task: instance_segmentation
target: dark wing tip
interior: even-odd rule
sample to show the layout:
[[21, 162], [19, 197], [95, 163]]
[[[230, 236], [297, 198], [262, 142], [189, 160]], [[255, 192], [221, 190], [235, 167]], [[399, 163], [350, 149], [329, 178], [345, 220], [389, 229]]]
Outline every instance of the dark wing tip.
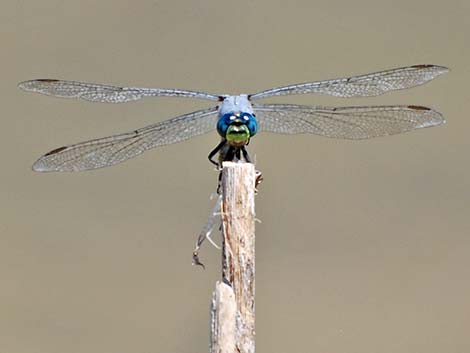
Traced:
[[35, 80], [31, 80], [33, 81], [46, 82], [50, 83], [51, 82], [57, 82], [60, 80], [56, 79], [37, 79]]
[[413, 105], [409, 105], [406, 107], [413, 110], [424, 111], [423, 116], [427, 116], [429, 118], [419, 127], [428, 127], [442, 125], [446, 123], [446, 121], [440, 112], [439, 112], [435, 110], [424, 106]]
[[40, 172], [48, 172], [55, 171], [55, 169], [51, 167], [47, 161], [47, 157], [52, 155], [57, 154], [67, 149], [69, 147], [65, 146], [63, 146], [52, 150], [41, 157], [33, 164], [32, 169], [33, 171]]
[[68, 146], [63, 146], [58, 148], [57, 148], [45, 154], [44, 157], [59, 153], [60, 152], [68, 148], [66, 147]]
[[19, 88], [26, 91], [31, 91], [35, 90], [38, 82], [41, 83], [52, 83], [60, 81], [56, 79], [34, 79], [32, 80], [23, 81], [19, 83], [18, 84], [18, 88]]
[[414, 65], [410, 67], [418, 69], [435, 68], [438, 73], [439, 74], [443, 74], [448, 72], [451, 70], [447, 67], [438, 65], [428, 64], [417, 64], [419, 65]]
[[429, 108], [424, 106], [412, 105], [411, 105], [406, 106], [410, 109], [415, 110], [423, 110], [428, 111], [433, 110]]

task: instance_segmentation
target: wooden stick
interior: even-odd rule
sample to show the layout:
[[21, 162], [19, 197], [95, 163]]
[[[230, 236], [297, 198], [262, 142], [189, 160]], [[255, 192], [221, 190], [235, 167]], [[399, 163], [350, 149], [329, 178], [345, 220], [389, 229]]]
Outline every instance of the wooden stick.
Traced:
[[236, 312], [237, 310], [234, 293], [230, 286], [222, 282], [218, 281], [213, 295], [211, 307], [211, 328], [210, 351], [212, 353], [234, 353], [235, 351]]
[[[235, 318], [228, 315], [217, 315], [222, 312], [220, 304], [230, 302], [230, 291], [225, 290], [222, 295], [219, 287], [214, 294], [212, 313], [211, 353], [254, 353], [255, 345], [255, 213], [254, 205], [255, 185], [255, 172], [254, 165], [250, 163], [244, 163], [224, 162], [222, 173], [222, 227], [223, 233], [222, 270], [223, 282], [228, 285], [233, 293], [236, 306]], [[229, 332], [233, 324], [233, 319], [235, 323], [235, 347], [229, 345], [225, 347], [213, 341], [220, 332]]]

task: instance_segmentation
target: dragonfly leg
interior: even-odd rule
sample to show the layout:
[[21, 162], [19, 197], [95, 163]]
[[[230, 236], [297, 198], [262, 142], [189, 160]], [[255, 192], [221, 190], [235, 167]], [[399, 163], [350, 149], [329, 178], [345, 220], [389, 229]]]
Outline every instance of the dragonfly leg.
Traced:
[[255, 172], [255, 193], [259, 192], [258, 191], [258, 187], [261, 183], [263, 180], [263, 176], [261, 171], [257, 170]]
[[221, 190], [222, 184], [221, 186], [222, 176], [222, 171], [220, 171], [218, 176], [218, 180], [216, 192], [219, 196], [221, 194]]
[[[257, 188], [263, 180], [263, 176], [261, 171], [257, 170], [255, 172], [255, 190], [256, 194], [258, 192]], [[246, 162], [251, 163], [252, 163], [252, 161], [244, 145], [241, 149]]]
[[213, 158], [222, 148], [226, 143], [226, 141], [225, 139], [221, 139], [223, 140], [209, 153], [208, 157], [209, 161], [215, 165], [220, 168], [220, 163], [213, 160]]
[[237, 160], [241, 160], [241, 148], [237, 148], [235, 152], [235, 156]]
[[250, 158], [248, 153], [245, 147], [246, 146], [244, 146], [240, 148], [243, 154], [243, 156], [246, 162], [251, 163], [252, 163], [251, 158]]
[[235, 159], [236, 155], [236, 148], [232, 146], [229, 146], [225, 153], [221, 158], [222, 161], [232, 161]]

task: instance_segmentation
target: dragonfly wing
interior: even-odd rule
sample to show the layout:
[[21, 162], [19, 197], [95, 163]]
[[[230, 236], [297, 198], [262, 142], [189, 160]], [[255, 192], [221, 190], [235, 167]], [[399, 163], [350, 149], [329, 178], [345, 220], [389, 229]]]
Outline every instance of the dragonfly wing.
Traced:
[[288, 134], [310, 133], [334, 138], [355, 139], [364, 139], [401, 133], [417, 129], [444, 124], [445, 120], [440, 113], [427, 107], [410, 105], [406, 106], [375, 106], [329, 107], [282, 104], [274, 104], [260, 105], [253, 105], [260, 131]]
[[43, 172], [59, 171], [74, 172], [110, 166], [134, 157], [149, 149], [159, 146], [179, 142], [210, 131], [215, 128], [217, 121], [217, 106], [183, 115], [130, 132], [84, 142], [58, 148], [44, 155], [34, 163], [33, 170]]
[[37, 79], [19, 83], [19, 88], [28, 91], [35, 92], [47, 95], [65, 98], [80, 98], [89, 101], [95, 102], [120, 103], [138, 100], [147, 97], [169, 96], [174, 97], [186, 97], [204, 99], [216, 101], [220, 101], [220, 96], [202, 92], [173, 89], [126, 87], [121, 87], [108, 85], [50, 79]]
[[249, 96], [252, 100], [281, 95], [298, 94], [319, 93], [341, 97], [374, 96], [380, 95], [389, 91], [405, 89], [423, 84], [450, 70], [446, 67], [434, 65], [416, 65], [412, 66], [394, 69], [363, 75], [337, 79], [322, 81], [304, 83], [270, 89]]

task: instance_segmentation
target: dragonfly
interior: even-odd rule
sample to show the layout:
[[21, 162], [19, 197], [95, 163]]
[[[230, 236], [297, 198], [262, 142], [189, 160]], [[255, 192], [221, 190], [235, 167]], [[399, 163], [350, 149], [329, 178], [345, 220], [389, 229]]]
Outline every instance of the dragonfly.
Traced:
[[92, 102], [121, 103], [134, 101], [149, 97], [172, 97], [201, 99], [217, 102], [214, 106], [185, 114], [132, 131], [56, 148], [40, 157], [33, 165], [33, 170], [40, 172], [75, 172], [111, 166], [135, 157], [148, 150], [160, 146], [180, 142], [216, 129], [220, 137], [220, 143], [210, 152], [208, 159], [220, 168], [223, 161], [252, 161], [246, 149], [251, 138], [260, 132], [287, 134], [313, 134], [327, 137], [358, 140], [401, 133], [417, 129], [435, 126], [445, 123], [443, 116], [437, 111], [421, 105], [394, 105], [333, 107], [312, 105], [258, 103], [262, 98], [298, 94], [323, 94], [339, 97], [365, 97], [378, 96], [390, 91], [406, 89], [421, 85], [449, 71], [445, 66], [421, 64], [350, 77], [296, 84], [274, 88], [251, 94], [228, 95], [176, 89], [126, 87], [52, 79], [36, 79], [19, 83], [19, 89], [64, 98], [77, 98]]

